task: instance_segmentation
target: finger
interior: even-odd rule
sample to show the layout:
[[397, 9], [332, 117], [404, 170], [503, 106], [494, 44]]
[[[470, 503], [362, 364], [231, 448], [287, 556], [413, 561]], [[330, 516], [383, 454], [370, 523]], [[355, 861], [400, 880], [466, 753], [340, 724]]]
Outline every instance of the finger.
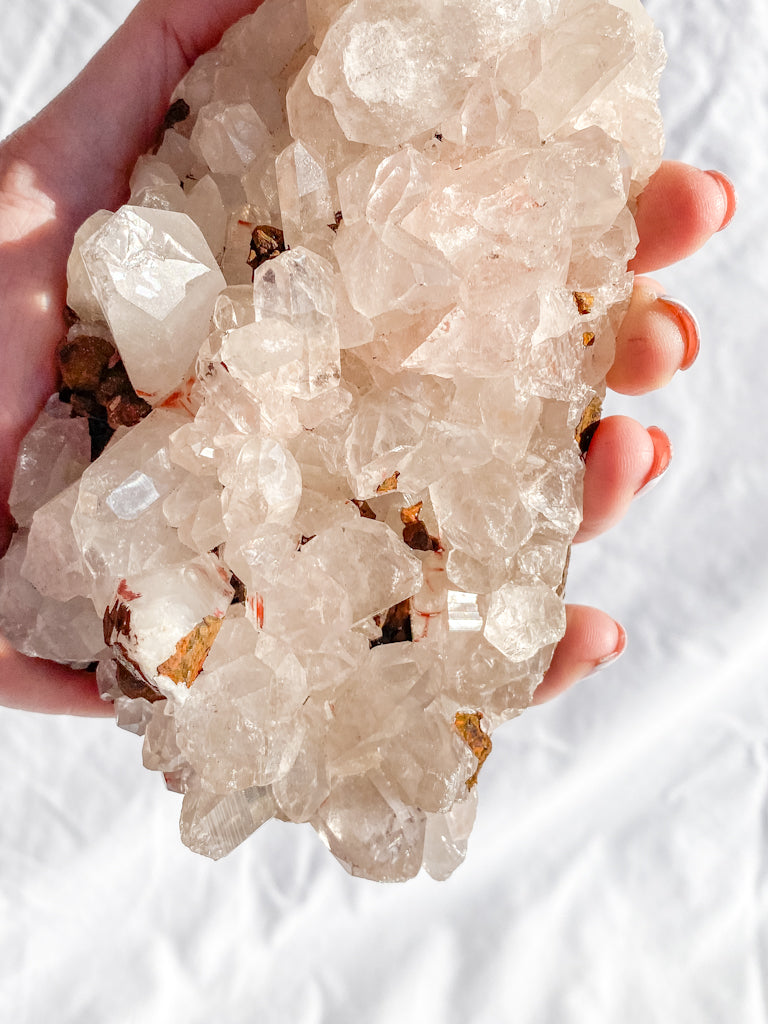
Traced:
[[665, 161], [639, 197], [635, 217], [640, 239], [636, 255], [628, 267], [637, 273], [647, 273], [679, 261], [697, 251], [713, 234], [727, 226], [735, 213], [737, 202], [735, 189], [731, 181], [719, 172], [704, 171], [676, 161]]
[[666, 385], [678, 370], [689, 368], [697, 357], [700, 345], [699, 327], [693, 313], [683, 304], [665, 294], [663, 286], [651, 278], [636, 278], [628, 312], [618, 332], [614, 363], [607, 376], [607, 383], [615, 391], [630, 395], [643, 394]]
[[0, 635], [0, 705], [11, 708], [45, 713], [68, 714], [82, 716], [107, 717], [113, 714], [112, 705], [99, 699], [94, 673], [76, 671], [61, 665], [39, 659], [26, 657], [16, 652], [4, 638]]
[[578, 681], [609, 665], [622, 654], [626, 646], [626, 632], [618, 623], [605, 613], [597, 609], [578, 605], [569, 605], [566, 609], [566, 632], [556, 649], [549, 669], [534, 695], [532, 704], [536, 705], [549, 701]]
[[592, 539], [609, 529], [623, 518], [634, 498], [660, 478], [670, 464], [672, 449], [668, 436], [657, 427], [645, 428], [630, 417], [612, 416], [600, 422], [589, 446], [584, 479], [583, 519], [574, 542], [582, 542]]

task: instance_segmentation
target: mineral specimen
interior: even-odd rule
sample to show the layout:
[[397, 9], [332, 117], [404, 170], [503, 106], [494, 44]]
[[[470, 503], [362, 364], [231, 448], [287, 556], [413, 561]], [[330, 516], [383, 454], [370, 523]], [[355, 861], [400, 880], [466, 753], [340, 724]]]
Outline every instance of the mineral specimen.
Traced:
[[197, 63], [177, 88], [156, 150], [138, 161], [126, 207], [94, 214], [79, 230], [69, 265], [70, 334], [60, 348], [64, 398], [114, 436], [87, 469], [88, 430], [53, 399], [23, 447], [11, 505], [21, 527], [4, 562], [0, 625], [24, 651], [81, 665], [98, 660], [97, 678], [121, 725], [144, 736], [144, 762], [184, 796], [180, 822], [183, 841], [208, 857], [222, 857], [269, 818], [311, 823], [349, 872], [375, 879], [401, 881], [424, 867], [436, 878], [446, 878], [463, 859], [475, 813], [478, 769], [491, 751], [490, 732], [526, 707], [564, 630], [563, 584], [571, 541], [580, 521], [582, 457], [598, 417], [617, 327], [630, 297], [634, 199], [660, 161], [662, 134], [656, 99], [664, 48], [639, 0], [268, 0]]

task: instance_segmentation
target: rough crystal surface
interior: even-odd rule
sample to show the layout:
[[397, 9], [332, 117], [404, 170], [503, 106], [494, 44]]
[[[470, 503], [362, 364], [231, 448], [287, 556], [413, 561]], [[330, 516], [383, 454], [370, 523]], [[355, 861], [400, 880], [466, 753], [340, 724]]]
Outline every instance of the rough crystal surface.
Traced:
[[201, 231], [187, 215], [171, 211], [125, 206], [84, 242], [80, 254], [102, 312], [109, 326], [137, 393], [151, 400], [162, 399], [182, 383], [205, 335], [215, 299], [226, 283]]
[[[11, 504], [21, 528], [1, 566], [0, 626], [24, 652], [82, 665], [99, 658], [98, 683], [122, 727], [144, 736], [144, 763], [183, 796], [181, 839], [202, 855], [223, 857], [270, 817], [311, 824], [350, 873], [401, 881], [424, 867], [437, 879], [447, 878], [464, 857], [476, 810], [478, 769], [491, 750], [490, 732], [526, 707], [565, 628], [563, 590], [570, 544], [580, 520], [583, 458], [613, 356], [614, 332], [630, 298], [635, 198], [661, 159], [662, 135], [656, 100], [664, 47], [639, 0], [268, 0], [195, 64], [176, 90], [160, 144], [133, 169], [130, 205], [90, 217], [77, 234], [68, 270], [71, 333], [60, 358], [74, 408], [119, 429], [87, 469], [88, 431], [51, 402], [21, 451]], [[136, 393], [115, 382], [121, 360]]]

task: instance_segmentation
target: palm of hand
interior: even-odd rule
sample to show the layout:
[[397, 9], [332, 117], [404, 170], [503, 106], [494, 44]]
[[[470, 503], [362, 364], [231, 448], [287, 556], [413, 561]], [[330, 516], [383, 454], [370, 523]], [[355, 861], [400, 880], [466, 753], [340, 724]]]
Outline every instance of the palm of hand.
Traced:
[[[173, 87], [197, 56], [215, 43], [226, 26], [258, 5], [247, 0], [224, 0], [200, 6], [177, 0], [142, 0], [126, 23], [73, 84], [34, 120], [0, 146], [0, 279], [3, 283], [3, 315], [0, 337], [0, 551], [8, 544], [12, 526], [7, 505], [18, 445], [56, 384], [54, 349], [65, 331], [66, 263], [75, 230], [96, 208], [114, 208], [126, 199], [129, 168], [153, 140]], [[661, 268], [694, 252], [732, 217], [735, 196], [720, 178], [681, 164], [665, 163], [640, 198], [637, 219], [641, 242], [632, 267], [638, 274]], [[584, 520], [577, 541], [591, 539], [621, 519], [635, 495], [669, 457], [666, 438], [625, 417], [609, 417], [600, 424], [589, 451], [584, 494]], [[653, 280], [638, 278], [630, 310], [618, 337], [616, 360], [607, 383], [624, 394], [640, 394], [664, 385], [691, 356], [677, 315], [657, 298], [664, 290]], [[16, 654], [0, 636], [0, 704], [41, 711], [110, 715], [111, 709], [99, 701], [92, 675]], [[623, 631], [607, 614], [591, 608], [572, 606], [568, 610], [568, 628], [537, 696], [538, 702], [555, 695], [623, 647]]]

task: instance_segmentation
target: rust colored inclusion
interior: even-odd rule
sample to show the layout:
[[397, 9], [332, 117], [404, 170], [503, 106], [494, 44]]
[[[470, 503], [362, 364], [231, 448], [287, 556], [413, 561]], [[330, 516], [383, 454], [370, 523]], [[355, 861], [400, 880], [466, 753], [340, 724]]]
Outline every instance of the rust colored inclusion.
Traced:
[[492, 742], [490, 736], [484, 732], [480, 723], [483, 717], [482, 711], [468, 712], [458, 711], [455, 716], [454, 726], [461, 738], [465, 742], [477, 759], [477, 766], [475, 771], [466, 783], [469, 790], [477, 783], [479, 771], [491, 752], [492, 748]]
[[183, 98], [179, 98], [170, 105], [167, 111], [162, 125], [161, 132], [164, 132], [187, 119], [190, 113], [190, 106]]
[[418, 503], [412, 506], [400, 508], [400, 518], [404, 525], [407, 525], [419, 522], [421, 510], [424, 502], [420, 501]]
[[601, 418], [602, 408], [602, 401], [599, 397], [595, 396], [587, 406], [583, 414], [580, 422], [575, 432], [575, 438], [578, 445], [583, 456], [585, 456], [589, 448], [590, 444]]
[[398, 486], [397, 482], [400, 474], [399, 471], [395, 471], [392, 475], [386, 478], [377, 488], [377, 493], [380, 494], [391, 492], [396, 490]]
[[573, 297], [579, 312], [582, 315], [586, 315], [591, 312], [595, 301], [594, 295], [590, 293], [578, 291], [573, 291]]
[[440, 543], [438, 539], [431, 536], [425, 524], [421, 521], [420, 517], [423, 501], [411, 506], [400, 509], [400, 518], [404, 525], [403, 532], [403, 541], [410, 548], [414, 550], [426, 551], [431, 550], [440, 551]]
[[103, 633], [105, 644], [109, 646], [113, 645], [117, 637], [129, 635], [131, 626], [131, 611], [127, 604], [119, 597], [112, 607], [107, 607], [103, 617]]
[[382, 623], [377, 615], [374, 620], [381, 625], [382, 633], [381, 637], [370, 642], [371, 647], [392, 643], [412, 641], [412, 636], [410, 616], [410, 597], [389, 608]]
[[269, 225], [258, 225], [253, 229], [250, 247], [250, 254], [247, 260], [248, 265], [255, 271], [261, 264], [276, 257], [287, 249], [282, 229]]
[[71, 405], [73, 415], [88, 418], [92, 443], [91, 460], [99, 456], [115, 429], [121, 426], [134, 426], [151, 411], [151, 406], [135, 392], [118, 352], [110, 341], [99, 336], [82, 335], [61, 342], [57, 350], [57, 358], [61, 376], [60, 399]]
[[352, 503], [357, 507], [361, 517], [374, 520], [377, 518], [375, 513], [371, 508], [367, 501], [364, 500], [352, 499]]
[[151, 703], [167, 699], [158, 690], [141, 677], [133, 673], [122, 662], [117, 662], [116, 669], [118, 687], [123, 695], [131, 699], [143, 698]]
[[223, 623], [223, 619], [215, 616], [207, 616], [178, 642], [174, 654], [157, 667], [157, 672], [168, 677], [176, 684], [183, 683], [189, 688], [199, 674]]

